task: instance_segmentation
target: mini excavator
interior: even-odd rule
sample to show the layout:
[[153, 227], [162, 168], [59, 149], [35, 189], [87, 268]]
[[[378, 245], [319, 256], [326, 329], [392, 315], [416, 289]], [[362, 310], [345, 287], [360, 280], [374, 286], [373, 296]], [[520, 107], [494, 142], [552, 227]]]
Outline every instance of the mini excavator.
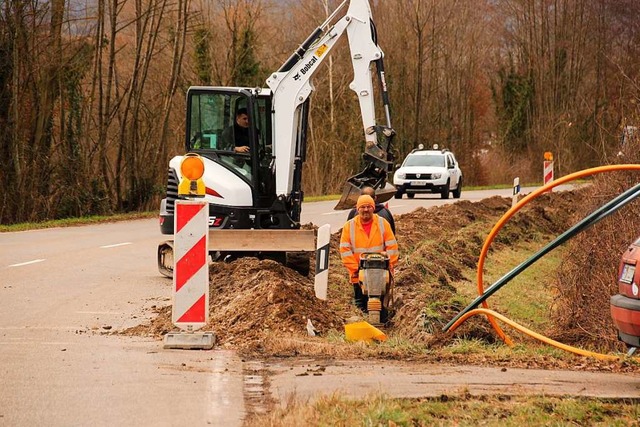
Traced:
[[[395, 188], [386, 181], [393, 167], [392, 142], [395, 133], [391, 126], [389, 103], [383, 63], [384, 55], [377, 42], [377, 35], [368, 0], [345, 0], [320, 26], [316, 28], [282, 66], [267, 79], [267, 88], [196, 86], [187, 90], [185, 148], [187, 153], [196, 153], [202, 160], [204, 168], [201, 187], [209, 207], [209, 230], [241, 230], [225, 243], [220, 239], [213, 239], [220, 247], [210, 243], [209, 252], [214, 260], [247, 255], [274, 259], [288, 265], [290, 245], [284, 244], [295, 239], [294, 234], [301, 231], [300, 216], [303, 198], [302, 171], [306, 156], [310, 103], [310, 96], [314, 89], [311, 80], [340, 38], [347, 35], [354, 74], [350, 87], [358, 97], [365, 141], [362, 172], [348, 178], [342, 196], [335, 209], [341, 210], [354, 207], [361, 188], [365, 186], [375, 187], [379, 202], [385, 202], [395, 195]], [[176, 156], [170, 160], [165, 198], [160, 203], [160, 231], [166, 235], [174, 235], [174, 203], [180, 197], [178, 188], [183, 176], [181, 164], [185, 156]], [[248, 117], [248, 128], [243, 138], [248, 149], [239, 153], [227, 141], [230, 130], [237, 130], [236, 121], [240, 112]], [[158, 266], [161, 273], [171, 278], [173, 265], [173, 241], [166, 241], [158, 246]], [[374, 99], [374, 67], [376, 72], [386, 120], [385, 126], [376, 123]], [[301, 273], [309, 269], [309, 258], [299, 269]]]

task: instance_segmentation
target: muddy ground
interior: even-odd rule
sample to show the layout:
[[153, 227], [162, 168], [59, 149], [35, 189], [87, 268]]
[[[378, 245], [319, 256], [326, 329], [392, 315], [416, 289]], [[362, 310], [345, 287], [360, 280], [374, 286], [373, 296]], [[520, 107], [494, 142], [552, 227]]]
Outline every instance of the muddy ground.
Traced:
[[[476, 267], [484, 240], [495, 223], [511, 206], [511, 199], [494, 197], [475, 203], [464, 201], [429, 209], [420, 208], [408, 214], [396, 216], [397, 237], [401, 254], [395, 277], [394, 311], [385, 329], [390, 339], [384, 343], [369, 345], [344, 341], [344, 323], [357, 319], [360, 314], [351, 304], [352, 290], [339, 258], [338, 246], [340, 233], [332, 235], [328, 302], [314, 298], [312, 273], [308, 278], [273, 261], [246, 258], [227, 263], [213, 263], [210, 268], [210, 324], [203, 329], [215, 332], [218, 346], [236, 350], [244, 357], [266, 359], [272, 358], [309, 357], [342, 359], [357, 358], [395, 359], [537, 368], [551, 368], [640, 372], [637, 364], [626, 362], [603, 362], [588, 358], [514, 354], [513, 357], [489, 357], [483, 353], [459, 355], [441, 350], [460, 337], [476, 339], [491, 343], [499, 340], [484, 316], [474, 316], [452, 334], [442, 334], [442, 327], [471, 301], [456, 291], [461, 286], [475, 287]], [[566, 192], [545, 194], [519, 212], [499, 233], [491, 249], [490, 256], [499, 255], [501, 250], [529, 242], [537, 242], [543, 245], [575, 223], [591, 190], [582, 189]], [[160, 339], [165, 333], [176, 330], [171, 322], [171, 307], [158, 307], [154, 321], [123, 332], [132, 335], [152, 336]], [[306, 326], [309, 318], [317, 331], [317, 336], [309, 337]], [[526, 343], [527, 337], [518, 337]]]

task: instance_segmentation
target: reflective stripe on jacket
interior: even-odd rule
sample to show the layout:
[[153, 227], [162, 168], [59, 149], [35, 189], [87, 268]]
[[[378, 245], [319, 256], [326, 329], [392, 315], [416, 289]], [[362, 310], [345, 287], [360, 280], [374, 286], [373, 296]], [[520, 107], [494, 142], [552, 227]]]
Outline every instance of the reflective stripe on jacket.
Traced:
[[359, 215], [348, 221], [343, 227], [341, 236], [340, 249], [342, 261], [345, 266], [349, 271], [352, 282], [357, 282], [357, 277], [359, 262], [362, 253], [371, 252], [386, 252], [390, 260], [390, 268], [392, 272], [397, 263], [399, 254], [397, 241], [387, 220], [374, 213], [372, 223], [369, 235], [364, 231]]

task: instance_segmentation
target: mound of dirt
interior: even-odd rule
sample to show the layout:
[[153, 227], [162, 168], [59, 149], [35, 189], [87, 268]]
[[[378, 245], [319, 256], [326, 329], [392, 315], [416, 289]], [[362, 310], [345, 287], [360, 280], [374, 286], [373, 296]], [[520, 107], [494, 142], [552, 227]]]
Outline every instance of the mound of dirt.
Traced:
[[[261, 343], [272, 333], [283, 334], [308, 333], [306, 328], [308, 319], [319, 334], [341, 327], [345, 321], [330, 306], [326, 301], [319, 300], [315, 297], [312, 280], [272, 260], [259, 260], [255, 258], [240, 258], [229, 263], [219, 262], [212, 264], [210, 268], [210, 323], [202, 330], [214, 330], [218, 344], [241, 349], [250, 349], [259, 348]], [[158, 317], [146, 326], [140, 326], [127, 330], [131, 334], [149, 334], [155, 336], [160, 336], [174, 329], [171, 320], [170, 308], [158, 312]]]
[[[470, 302], [459, 297], [452, 283], [467, 280], [474, 289], [477, 263], [484, 241], [494, 224], [511, 206], [511, 200], [500, 197], [493, 197], [474, 203], [463, 201], [429, 209], [420, 208], [397, 219], [397, 235], [402, 255], [396, 274], [397, 282], [396, 290], [401, 300], [392, 323], [396, 331], [432, 346], [442, 341], [439, 331], [452, 318]], [[526, 206], [511, 219], [495, 238], [491, 250], [496, 251], [503, 247], [537, 239], [547, 239], [562, 232], [571, 225], [572, 214], [581, 197], [582, 189], [568, 192], [544, 194]], [[497, 338], [490, 326], [484, 319], [477, 317], [467, 321], [456, 333], [467, 338], [478, 338], [492, 342]]]
[[[303, 276], [273, 261], [244, 258], [228, 263], [213, 263], [210, 269], [210, 324], [202, 329], [215, 331], [218, 345], [236, 349], [245, 354], [255, 354], [264, 357], [278, 355], [300, 355], [338, 357], [398, 357], [397, 350], [383, 346], [347, 346], [342, 338], [344, 322], [360, 314], [351, 303], [352, 291], [346, 271], [339, 261], [339, 231], [331, 237], [329, 301], [315, 299], [312, 278]], [[389, 335], [408, 338], [415, 344], [434, 348], [451, 340], [440, 335], [443, 325], [456, 315], [469, 302], [457, 294], [453, 283], [467, 280], [471, 286], [482, 245], [492, 226], [511, 206], [511, 199], [494, 197], [475, 203], [464, 201], [428, 209], [420, 208], [408, 214], [396, 216], [397, 237], [401, 254], [395, 277], [394, 313], [386, 329]], [[568, 192], [546, 194], [523, 209], [507, 225], [495, 240], [493, 250], [533, 239], [548, 238], [564, 231], [571, 225], [572, 214], [583, 197], [582, 189]], [[126, 334], [161, 336], [172, 330], [170, 306], [158, 310], [158, 315], [151, 323], [127, 330]], [[495, 341], [495, 335], [486, 320], [472, 318], [456, 331], [457, 335]], [[307, 319], [311, 321], [319, 335], [311, 339], [307, 332]]]

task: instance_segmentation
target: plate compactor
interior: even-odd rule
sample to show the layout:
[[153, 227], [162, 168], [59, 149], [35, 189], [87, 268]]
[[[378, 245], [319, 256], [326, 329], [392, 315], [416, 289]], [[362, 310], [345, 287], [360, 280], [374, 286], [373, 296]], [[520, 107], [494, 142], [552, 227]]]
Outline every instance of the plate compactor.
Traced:
[[618, 289], [619, 293], [611, 297], [610, 302], [611, 314], [615, 325], [618, 330], [618, 338], [625, 343], [630, 348], [629, 355], [633, 354], [640, 345], [640, 272], [638, 268], [638, 264], [640, 259], [640, 237], [628, 247], [622, 256], [618, 272]]
[[382, 253], [363, 253], [360, 259], [359, 266], [359, 284], [362, 290], [363, 295], [368, 297], [366, 307], [368, 315], [368, 323], [379, 327], [387, 321], [387, 311], [392, 291], [392, 282], [389, 270], [389, 259], [387, 255]]

